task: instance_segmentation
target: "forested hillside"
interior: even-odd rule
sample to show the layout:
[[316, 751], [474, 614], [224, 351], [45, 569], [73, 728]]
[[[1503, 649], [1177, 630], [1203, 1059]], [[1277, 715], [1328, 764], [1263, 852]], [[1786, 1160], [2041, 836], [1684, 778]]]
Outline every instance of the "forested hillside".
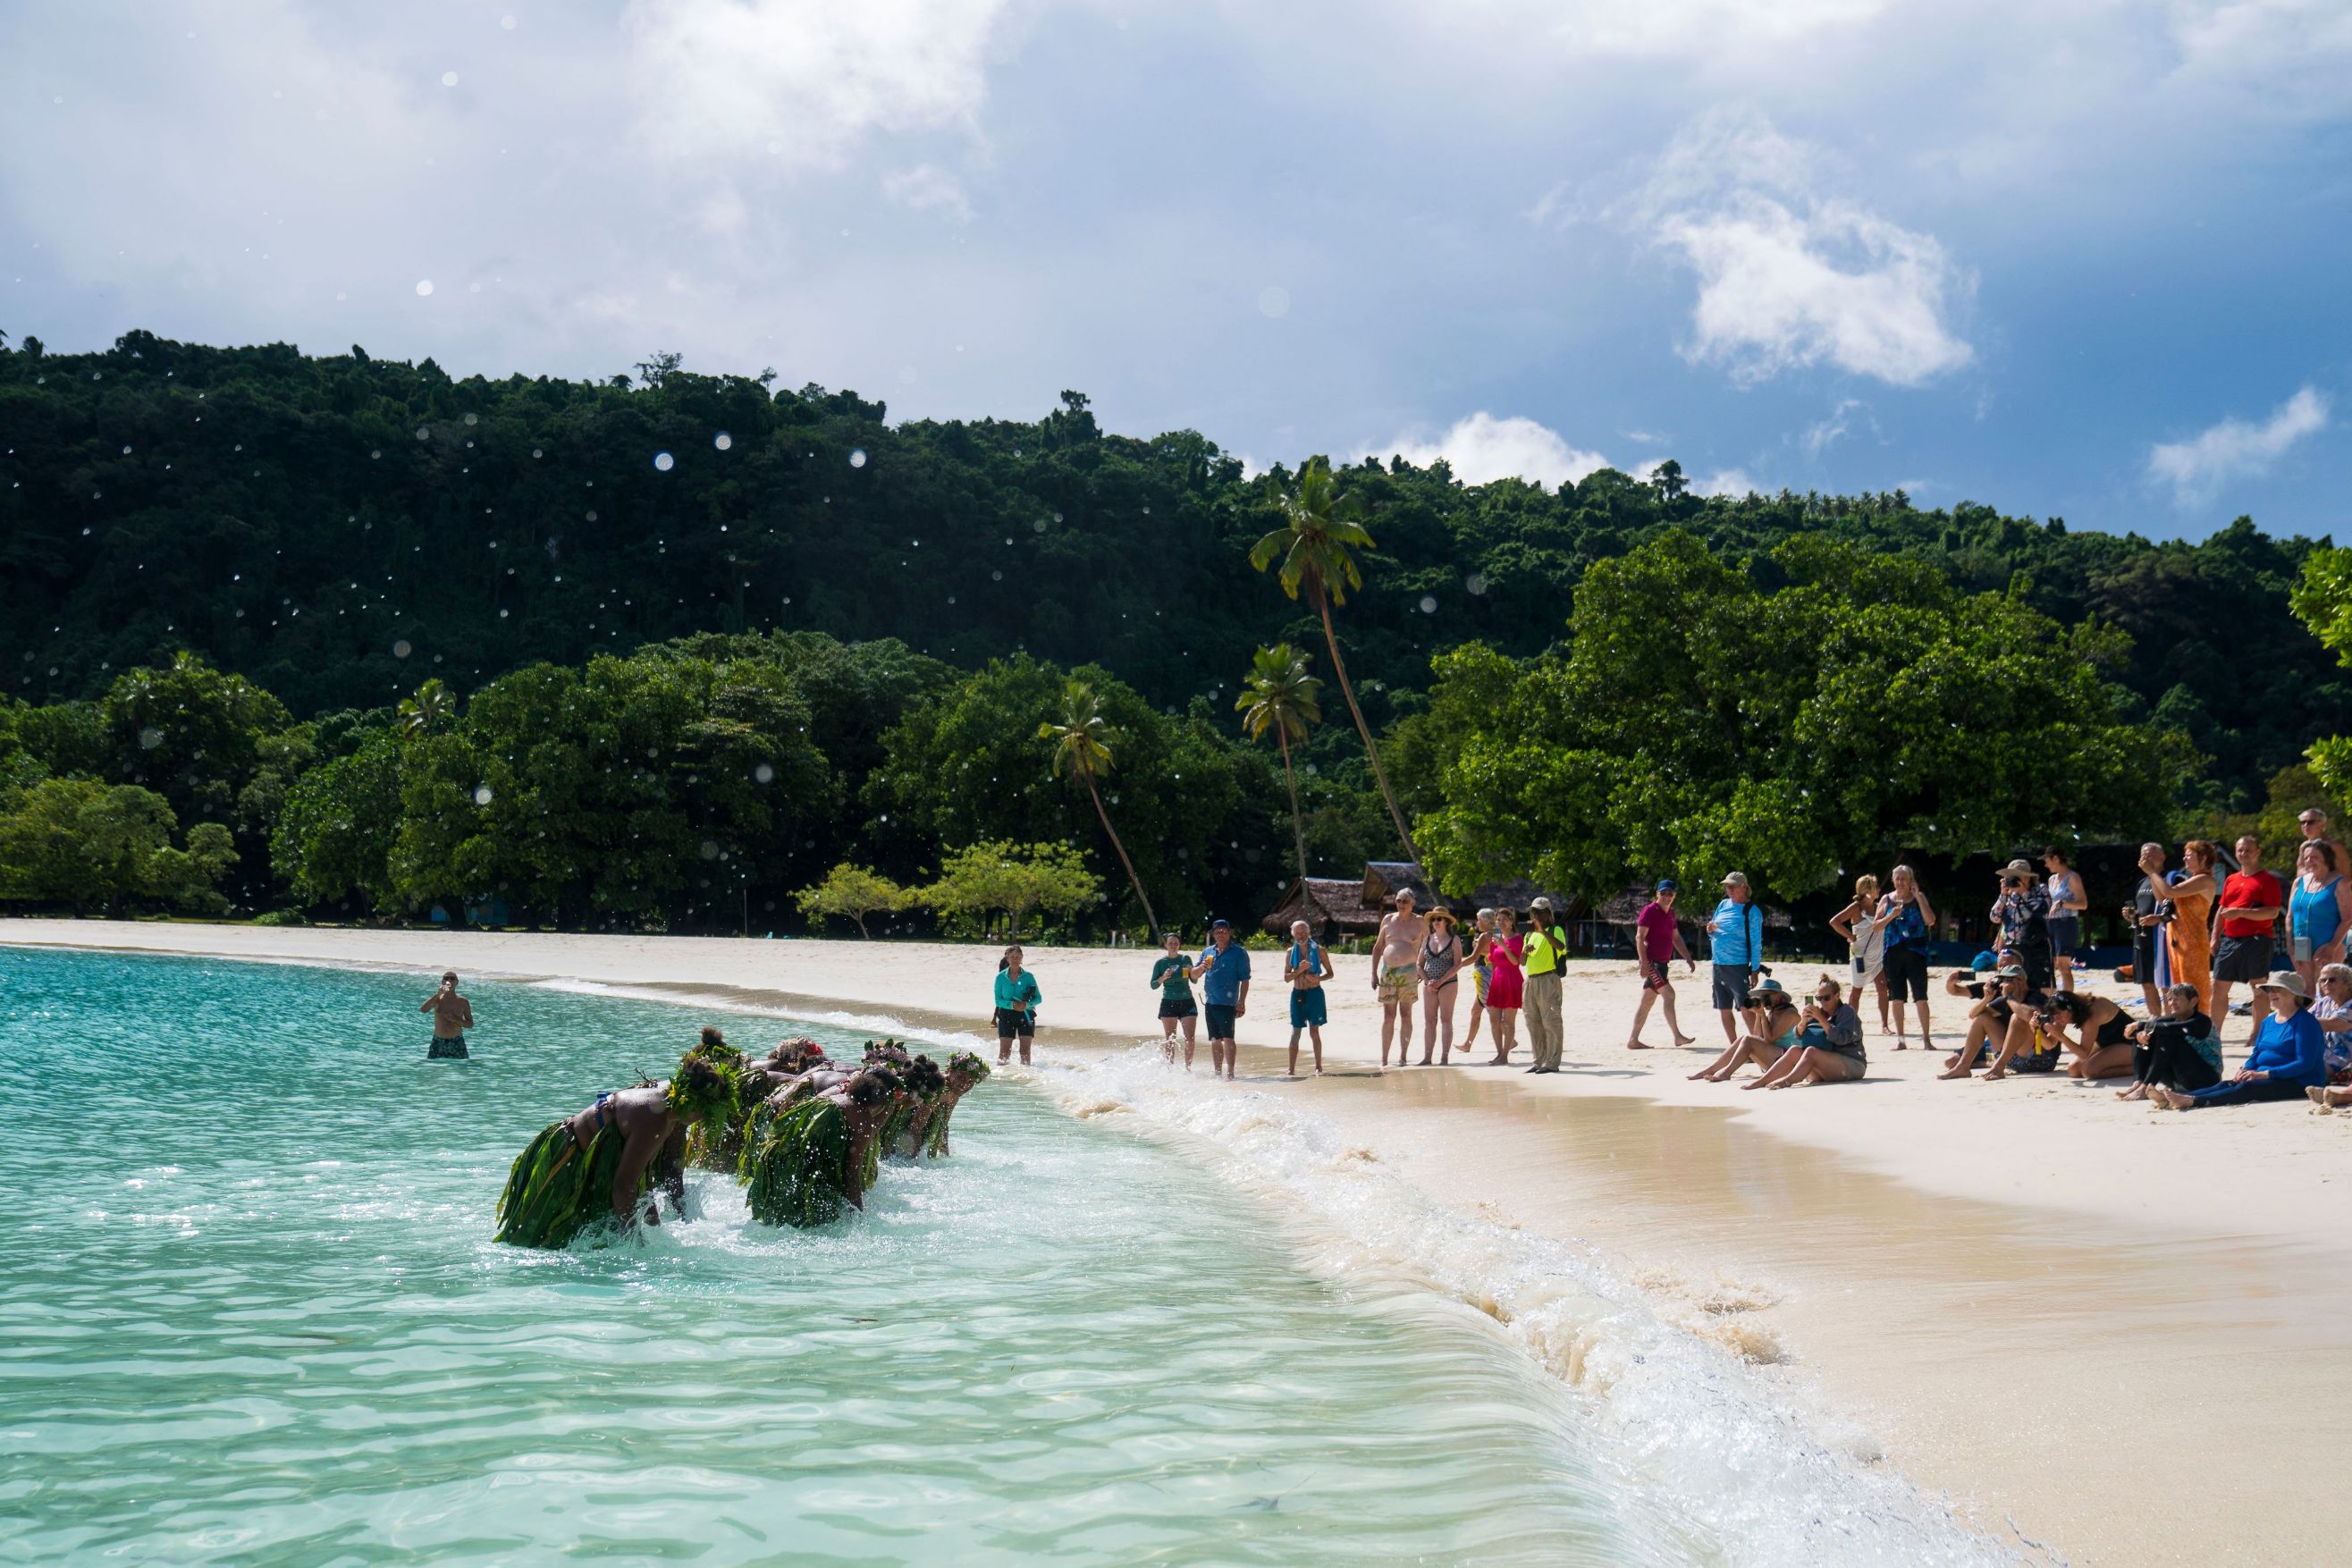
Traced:
[[[656, 361], [603, 384], [523, 377], [453, 380], [436, 366], [269, 347], [213, 350], [131, 333], [102, 355], [0, 352], [0, 646], [18, 698], [93, 696], [120, 670], [188, 647], [272, 690], [299, 715], [389, 702], [434, 673], [466, 689], [533, 659], [564, 663], [697, 632], [796, 627], [856, 640], [888, 637], [963, 668], [1022, 649], [1063, 665], [1101, 664], [1163, 708], [1234, 685], [1255, 645], [1313, 637], [1302, 613], [1243, 563], [1270, 509], [1235, 459], [1192, 431], [1142, 440], [1104, 434], [1076, 394], [1039, 420], [885, 424], [885, 406], [851, 394], [693, 374]], [[1807, 531], [1921, 558], [1965, 591], [2011, 591], [2063, 626], [2098, 618], [2134, 639], [2121, 679], [2152, 716], [2188, 732], [2218, 782], [2249, 799], [2345, 709], [2352, 683], [2288, 610], [2285, 596], [2310, 543], [2269, 539], [2243, 519], [2198, 545], [2068, 531], [1971, 504], [1923, 511], [1900, 495], [1705, 499], [1607, 470], [1556, 492], [1512, 480], [1468, 489], [1443, 467], [1350, 469], [1379, 542], [1346, 619], [1350, 658], [1376, 725], [1410, 708], [1434, 652], [1473, 639], [1526, 657], [1561, 637], [1582, 572], [1672, 525], [1740, 556]]]
[[[746, 923], [844, 860], [911, 879], [978, 842], [1081, 846], [1123, 923], [1139, 920], [1139, 887], [1167, 919], [1257, 910], [1299, 860], [1344, 874], [1397, 847], [1311, 605], [1250, 564], [1251, 546], [1297, 515], [1297, 470], [1253, 477], [1201, 434], [1107, 435], [1076, 392], [1036, 422], [903, 422], [854, 394], [691, 374], [662, 355], [605, 383], [450, 378], [433, 363], [184, 345], [133, 332], [95, 356], [0, 348], [0, 896], [41, 902], [333, 907], [398, 916], [496, 896], [566, 923]], [[2315, 541], [2273, 541], [2242, 518], [2200, 544], [2084, 533], [1974, 505], [1923, 511], [1902, 495], [1696, 498], [1671, 463], [1645, 481], [1607, 469], [1556, 490], [1396, 463], [1343, 465], [1331, 489], [1371, 539], [1333, 626], [1402, 809], [1453, 878], [1537, 870], [1588, 891], [1670, 866], [1735, 857], [1785, 897], [1818, 893], [1844, 861], [1906, 844], [1953, 855], [2048, 834], [2134, 835], [2261, 806], [2315, 738], [2341, 728], [2352, 681], [2287, 604]], [[1259, 649], [1287, 641], [1320, 721], [1244, 736], [1235, 705]], [[1097, 709], [1109, 759], [1098, 782], [1054, 775], [1048, 728], [1075, 679]]]

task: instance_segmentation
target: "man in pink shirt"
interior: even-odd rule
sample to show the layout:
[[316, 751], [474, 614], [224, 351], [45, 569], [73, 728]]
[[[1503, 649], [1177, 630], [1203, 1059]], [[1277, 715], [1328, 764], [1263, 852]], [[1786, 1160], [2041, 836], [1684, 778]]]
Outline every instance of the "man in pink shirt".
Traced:
[[1679, 887], [1671, 877], [1658, 881], [1654, 898], [1639, 913], [1634, 926], [1637, 963], [1643, 984], [1628, 1043], [1628, 1049], [1648, 1049], [1640, 1034], [1654, 1003], [1662, 998], [1666, 1020], [1676, 1047], [1686, 1047], [1694, 1042], [1679, 1029], [1669, 965], [1673, 958], [1680, 956], [1686, 964], [1686, 973], [1695, 972], [1696, 963], [1687, 949], [1673, 912]]

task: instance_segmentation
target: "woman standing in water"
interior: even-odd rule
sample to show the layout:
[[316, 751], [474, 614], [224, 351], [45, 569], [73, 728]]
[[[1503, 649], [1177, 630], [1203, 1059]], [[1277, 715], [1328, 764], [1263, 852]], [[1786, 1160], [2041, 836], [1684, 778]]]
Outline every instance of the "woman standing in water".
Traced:
[[1021, 1063], [1030, 1065], [1035, 1010], [1042, 998], [1035, 978], [1024, 970], [1023, 950], [1017, 944], [1004, 950], [1003, 965], [994, 979], [994, 1021], [1000, 1047], [1000, 1065], [1010, 1060], [1015, 1037], [1019, 1042]]
[[1491, 969], [1486, 1005], [1497, 1054], [1487, 1065], [1508, 1065], [1509, 1053], [1516, 1044], [1517, 1019], [1522, 1004], [1523, 983], [1519, 962], [1522, 950], [1520, 939], [1515, 934], [1516, 912], [1500, 907], [1495, 913], [1495, 930], [1485, 944]]
[[1182, 1058], [1188, 1072], [1193, 1062], [1198, 1009], [1192, 993], [1188, 960], [1182, 953], [1181, 933], [1171, 930], [1163, 938], [1163, 956], [1153, 963], [1150, 984], [1160, 994], [1159, 1017], [1163, 1030], [1163, 1047], [1167, 1060], [1172, 1065], [1177, 1058], [1176, 1037], [1181, 1025], [1183, 1040]]

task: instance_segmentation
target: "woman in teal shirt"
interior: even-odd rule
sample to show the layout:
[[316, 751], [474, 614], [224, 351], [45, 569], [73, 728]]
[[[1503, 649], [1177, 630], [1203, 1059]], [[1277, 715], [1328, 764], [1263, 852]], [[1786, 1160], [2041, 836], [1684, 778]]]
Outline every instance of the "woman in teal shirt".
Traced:
[[1164, 956], [1152, 966], [1150, 984], [1160, 994], [1159, 1017], [1163, 1027], [1165, 1054], [1171, 1066], [1176, 1059], [1176, 1040], [1180, 1023], [1183, 1038], [1183, 1060], [1188, 1072], [1193, 1062], [1197, 1013], [1189, 972], [1189, 961], [1181, 952], [1181, 933], [1171, 931], [1164, 936]]
[[1030, 1064], [1036, 1007], [1042, 998], [1036, 980], [1024, 969], [1023, 950], [1017, 945], [1005, 950], [1003, 966], [994, 980], [994, 1021], [1000, 1046], [1000, 1065], [1010, 1060], [1014, 1040], [1018, 1038], [1022, 1064]]

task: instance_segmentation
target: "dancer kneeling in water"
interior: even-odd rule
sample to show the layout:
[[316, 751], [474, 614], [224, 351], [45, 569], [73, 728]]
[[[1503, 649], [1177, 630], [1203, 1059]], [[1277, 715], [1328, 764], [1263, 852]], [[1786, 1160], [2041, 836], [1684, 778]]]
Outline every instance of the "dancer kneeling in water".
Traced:
[[951, 1055], [944, 1073], [944, 1089], [934, 1102], [924, 1129], [923, 1152], [930, 1157], [945, 1157], [950, 1154], [948, 1124], [961, 1099], [991, 1075], [991, 1066], [983, 1058], [971, 1051], [957, 1051]]
[[920, 1154], [928, 1124], [946, 1096], [947, 1076], [929, 1055], [917, 1055], [902, 1073], [904, 1114], [895, 1119], [883, 1152], [887, 1158], [910, 1160]]
[[741, 1173], [747, 1184], [747, 1204], [755, 1220], [803, 1227], [827, 1223], [839, 1215], [844, 1202], [860, 1208], [879, 1156], [875, 1143], [900, 1085], [887, 1068], [865, 1068], [824, 1088], [813, 1087], [810, 1074], [766, 1099], [755, 1113], [744, 1150]]
[[689, 1127], [730, 1115], [736, 1104], [736, 1079], [722, 1063], [705, 1054], [688, 1053], [671, 1080], [606, 1093], [586, 1110], [550, 1125], [518, 1156], [499, 1205], [497, 1241], [552, 1250], [566, 1247], [582, 1229], [608, 1215], [625, 1226], [659, 1221], [656, 1204], [638, 1209], [650, 1178], [669, 1191], [675, 1209], [683, 1200], [683, 1149]]

